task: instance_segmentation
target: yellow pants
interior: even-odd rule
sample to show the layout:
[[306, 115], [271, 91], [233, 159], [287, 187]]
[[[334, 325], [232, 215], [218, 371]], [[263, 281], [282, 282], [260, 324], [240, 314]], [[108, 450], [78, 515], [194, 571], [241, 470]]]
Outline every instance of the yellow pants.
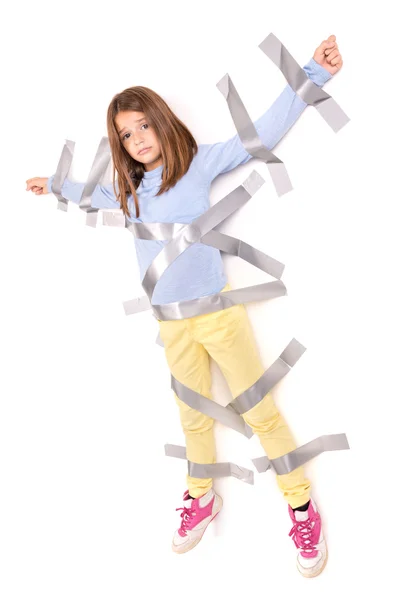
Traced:
[[[180, 320], [160, 321], [160, 335], [164, 344], [166, 357], [171, 373], [182, 384], [211, 399], [211, 376], [209, 362], [209, 356], [216, 361], [226, 379], [234, 399], [255, 383], [265, 371], [259, 356], [246, 310], [242, 304], [217, 312]], [[241, 415], [259, 438], [268, 458], [273, 459], [292, 451], [296, 446], [286, 422], [277, 410], [271, 394], [269, 392], [257, 405]], [[196, 463], [208, 464], [216, 462], [216, 455], [213, 431], [214, 420], [185, 404], [175, 395], [186, 440], [187, 459]], [[276, 476], [278, 485], [288, 503], [294, 508], [305, 504], [310, 498], [310, 482], [305, 477], [301, 466], [288, 474]], [[190, 495], [196, 498], [206, 493], [212, 486], [212, 479], [199, 479], [187, 475], [187, 482]], [[230, 289], [229, 283], [223, 291]]]

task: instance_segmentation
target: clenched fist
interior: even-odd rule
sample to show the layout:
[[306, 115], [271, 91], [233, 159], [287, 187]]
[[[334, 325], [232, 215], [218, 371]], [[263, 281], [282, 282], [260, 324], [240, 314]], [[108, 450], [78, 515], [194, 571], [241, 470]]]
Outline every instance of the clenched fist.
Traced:
[[48, 192], [47, 183], [48, 179], [46, 176], [45, 178], [39, 177], [33, 177], [35, 178], [28, 179], [26, 182], [27, 186], [26, 191], [32, 190], [31, 191], [38, 195], [50, 193]]
[[341, 68], [343, 64], [343, 60], [338, 48], [335, 35], [331, 35], [328, 39], [323, 41], [317, 49], [316, 49], [313, 57], [315, 61], [323, 67], [332, 75], [336, 74]]

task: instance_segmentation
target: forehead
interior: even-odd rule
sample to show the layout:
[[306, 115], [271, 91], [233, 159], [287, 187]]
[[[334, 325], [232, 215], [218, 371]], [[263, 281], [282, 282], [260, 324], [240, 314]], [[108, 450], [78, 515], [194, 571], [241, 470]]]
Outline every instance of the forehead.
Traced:
[[133, 128], [138, 125], [141, 121], [145, 119], [145, 115], [143, 112], [133, 111], [120, 111], [115, 118], [115, 122], [118, 131], [121, 131], [124, 127]]

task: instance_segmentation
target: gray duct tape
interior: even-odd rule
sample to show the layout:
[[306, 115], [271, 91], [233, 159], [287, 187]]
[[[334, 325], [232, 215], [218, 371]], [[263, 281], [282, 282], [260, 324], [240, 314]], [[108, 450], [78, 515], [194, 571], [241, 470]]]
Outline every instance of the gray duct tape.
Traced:
[[214, 229], [201, 238], [201, 242], [223, 251], [225, 253], [239, 257], [277, 279], [280, 279], [285, 267], [282, 263], [258, 250], [252, 246], [241, 240], [219, 232]]
[[182, 384], [171, 374], [171, 387], [180, 400], [192, 408], [220, 422], [224, 425], [239, 432], [249, 439], [253, 436], [253, 432], [240, 415], [230, 406], [224, 407]]
[[349, 444], [346, 436], [343, 432], [342, 434], [334, 434], [321, 436], [286, 454], [280, 457], [273, 459], [269, 459], [265, 456], [251, 460], [259, 473], [265, 472], [272, 467], [278, 475], [284, 475], [289, 473], [324, 452], [329, 451], [345, 450], [349, 449]]
[[126, 315], [133, 314], [149, 310], [152, 308], [150, 301], [147, 296], [143, 296], [124, 302], [123, 304]]
[[254, 170], [244, 183], [234, 190], [219, 202], [182, 229], [179, 232], [158, 254], [148, 268], [143, 278], [142, 285], [150, 300], [157, 282], [165, 271], [174, 261], [181, 254], [194, 243], [199, 242], [204, 235], [242, 206], [260, 189], [264, 182], [261, 176]]
[[[201, 243], [211, 246], [225, 253], [239, 257], [277, 279], [280, 279], [284, 270], [284, 264], [269, 256], [243, 241], [217, 231], [219, 224], [215, 228], [207, 233], [200, 239]], [[138, 239], [167, 241], [165, 240], [171, 240], [187, 225], [178, 223], [130, 223], [127, 229]], [[122, 211], [103, 212], [103, 225], [110, 226], [125, 227], [125, 221]]]
[[259, 159], [266, 163], [268, 168], [278, 196], [280, 196], [292, 190], [293, 188], [286, 169], [282, 161], [273, 154], [261, 141], [254, 125], [229, 75], [227, 74], [218, 82], [217, 86], [227, 102], [230, 112], [240, 138], [247, 152], [255, 158]]
[[[142, 283], [147, 296], [124, 302], [123, 304], [126, 315], [153, 309], [154, 316], [161, 320], [177, 320], [215, 312], [238, 304], [276, 298], [287, 294], [286, 288], [280, 279], [284, 268], [283, 264], [238, 239], [218, 232], [213, 229], [218, 226], [236, 210], [245, 204], [265, 182], [254, 170], [245, 182], [190, 224], [168, 223], [132, 223], [128, 227], [135, 237], [143, 239], [155, 239], [170, 240], [156, 257], [147, 270]], [[152, 305], [150, 300], [157, 282], [165, 271], [179, 255], [194, 243], [200, 241], [226, 252], [238, 256], [279, 280], [277, 281], [202, 297], [187, 301], [158, 305]], [[118, 210], [103, 214], [103, 224], [114, 226], [127, 226], [127, 221]], [[162, 344], [157, 337], [157, 343]]]
[[331, 128], [336, 132], [349, 122], [349, 118], [331, 96], [324, 91], [307, 77], [304, 71], [276, 36], [271, 33], [265, 39], [259, 46], [259, 47], [272, 61], [280, 70], [295, 93], [299, 95], [308, 105], [314, 106]]
[[[232, 463], [227, 462], [223, 463], [205, 464], [194, 463], [188, 460], [188, 473], [191, 477], [200, 478], [216, 478], [232, 476], [246, 483], [253, 485], [254, 483], [254, 475], [253, 471], [244, 468]], [[171, 457], [183, 459], [186, 459], [186, 447], [167, 444], [165, 446], [165, 455]]]
[[164, 343], [163, 342], [160, 334], [159, 332], [156, 338], [156, 344], [162, 347], [164, 347]]
[[[210, 231], [201, 238], [201, 243], [211, 246], [223, 252], [239, 257], [267, 273], [277, 279], [281, 278], [284, 268], [284, 264], [258, 250], [252, 246], [241, 240], [222, 233], [216, 230], [219, 224], [214, 229]], [[103, 225], [110, 226], [126, 227], [135, 237], [139, 239], [164, 241], [173, 239], [179, 231], [186, 227], [186, 224], [176, 223], [131, 223], [127, 220], [128, 225], [126, 225], [125, 218], [121, 210], [111, 212], [103, 213]]]
[[97, 185], [104, 175], [111, 159], [111, 154], [108, 137], [103, 137], [100, 142], [90, 171], [88, 179], [83, 189], [81, 199], [78, 206], [87, 213], [86, 224], [95, 228], [97, 221], [97, 217], [98, 209], [91, 207], [91, 197]]
[[253, 385], [231, 402], [230, 404], [238, 414], [242, 414], [248, 411], [258, 404], [265, 396], [290, 370], [294, 366], [306, 349], [302, 344], [295, 339], [293, 339], [284, 350], [278, 358]]
[[126, 218], [122, 210], [118, 209], [119, 210], [111, 210], [105, 209], [107, 210], [102, 210], [102, 225], [107, 226], [125, 228]]
[[129, 221], [120, 209], [103, 212], [103, 225], [108, 226], [126, 228], [135, 238], [147, 240], [172, 240], [180, 230], [187, 226], [187, 224], [177, 223], [139, 223]]
[[123, 303], [126, 316], [151, 309], [156, 317], [161, 320], [177, 320], [220, 311], [238, 304], [272, 299], [287, 295], [287, 289], [281, 280], [219, 293], [191, 300], [161, 305], [152, 305], [146, 295]]
[[[82, 192], [82, 196], [78, 206], [86, 212], [86, 225], [96, 227], [98, 209], [91, 208], [91, 197], [96, 186], [104, 175], [111, 159], [108, 137], [103, 137], [100, 142], [86, 183]], [[63, 197], [61, 192], [62, 186], [69, 173], [73, 158], [75, 143], [70, 140], [66, 140], [57, 168], [53, 181], [52, 190], [58, 201], [58, 208], [67, 212], [68, 200]]]
[[174, 223], [132, 223], [128, 221], [126, 228], [137, 238], [149, 240], [171, 240], [188, 224]]
[[[272, 299], [286, 295], [287, 291], [285, 285], [279, 280], [253, 286], [225, 292], [221, 292], [213, 295], [202, 297], [192, 300], [173, 303], [162, 305], [152, 305], [153, 312], [156, 317], [161, 320], [177, 320], [214, 312], [226, 309], [238, 304]], [[126, 307], [127, 302], [124, 305], [126, 314], [132, 314], [127, 312], [131, 305]]]
[[68, 208], [68, 200], [63, 197], [61, 192], [62, 186], [69, 173], [72, 163], [75, 145], [75, 141], [67, 140], [63, 148], [54, 178], [52, 186], [52, 192], [56, 197], [58, 201], [58, 205], [57, 208], [66, 212]]

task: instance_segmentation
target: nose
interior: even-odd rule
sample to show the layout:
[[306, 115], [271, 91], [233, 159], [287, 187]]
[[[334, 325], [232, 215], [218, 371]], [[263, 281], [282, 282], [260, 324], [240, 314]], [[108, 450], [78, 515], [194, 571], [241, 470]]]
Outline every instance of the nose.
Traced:
[[135, 132], [134, 134], [133, 132], [134, 139], [134, 143], [136, 146], [143, 142], [143, 135], [142, 137], [141, 132]]

